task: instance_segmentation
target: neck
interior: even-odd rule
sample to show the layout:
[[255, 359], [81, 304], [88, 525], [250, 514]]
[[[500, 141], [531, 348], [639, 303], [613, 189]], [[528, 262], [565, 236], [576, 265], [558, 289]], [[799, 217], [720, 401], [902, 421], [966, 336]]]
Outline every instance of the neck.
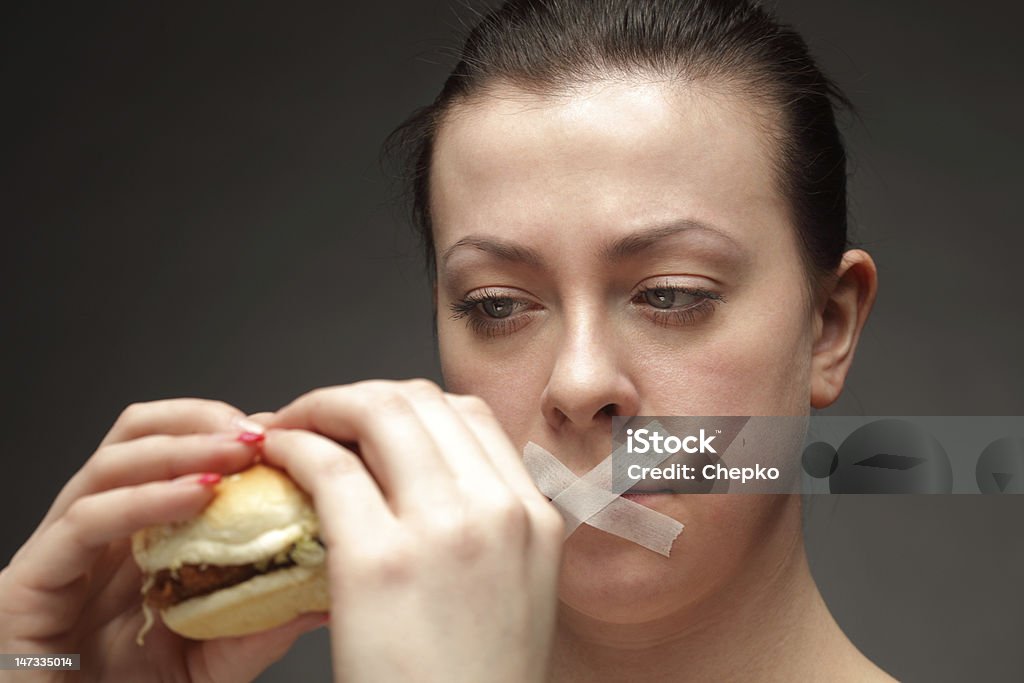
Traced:
[[553, 648], [551, 682], [645, 680], [686, 681], [725, 680], [844, 680], [852, 675], [871, 676], [881, 673], [856, 650], [838, 627], [823, 601], [807, 565], [800, 527], [800, 505], [794, 504], [779, 530], [783, 545], [765, 540], [776, 549], [757, 562], [748, 563], [724, 591], [651, 623], [617, 624], [598, 621], [562, 604]]

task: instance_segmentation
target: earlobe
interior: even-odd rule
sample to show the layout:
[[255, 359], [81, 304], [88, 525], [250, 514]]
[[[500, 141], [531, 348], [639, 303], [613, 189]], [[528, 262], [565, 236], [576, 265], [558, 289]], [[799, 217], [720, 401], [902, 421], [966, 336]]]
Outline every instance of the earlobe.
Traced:
[[877, 269], [869, 254], [861, 250], [849, 250], [844, 255], [824, 304], [818, 314], [818, 332], [813, 344], [810, 383], [810, 403], [813, 408], [824, 408], [833, 403], [840, 394], [853, 359], [858, 339], [874, 303], [877, 291]]

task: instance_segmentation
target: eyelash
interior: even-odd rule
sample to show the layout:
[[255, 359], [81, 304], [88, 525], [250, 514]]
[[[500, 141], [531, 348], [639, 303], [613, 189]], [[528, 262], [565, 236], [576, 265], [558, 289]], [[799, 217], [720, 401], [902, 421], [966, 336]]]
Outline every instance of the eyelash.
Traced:
[[[528, 321], [523, 315], [515, 316], [515, 310], [526, 305], [521, 301], [486, 289], [480, 292], [472, 294], [449, 305], [454, 320], [466, 319], [468, 327], [479, 335], [489, 338], [509, 335], [521, 328]], [[641, 289], [630, 301], [643, 306], [645, 294], [651, 291], [667, 291], [701, 298], [699, 302], [683, 309], [671, 310], [644, 306], [653, 312], [647, 316], [656, 324], [665, 328], [692, 324], [710, 315], [720, 303], [726, 303], [725, 297], [720, 294], [699, 288], [655, 285]], [[480, 310], [484, 303], [497, 300], [511, 302], [514, 311], [506, 318], [495, 318], [488, 316]]]
[[714, 311], [718, 304], [726, 303], [726, 299], [721, 294], [698, 288], [684, 287], [668, 285], [655, 285], [642, 288], [631, 301], [642, 305], [646, 293], [652, 291], [668, 291], [698, 297], [700, 301], [690, 306], [681, 309], [673, 310], [657, 309], [649, 306], [652, 312], [651, 317], [656, 324], [666, 328], [676, 325], [685, 325], [697, 322], [708, 316]]
[[523, 306], [522, 302], [511, 297], [501, 295], [491, 290], [484, 290], [454, 302], [449, 307], [452, 312], [452, 319], [456, 320], [465, 318], [469, 327], [476, 333], [488, 338], [508, 335], [518, 330], [526, 321], [520, 316], [498, 319], [489, 317], [480, 311], [480, 306], [489, 301], [508, 301], [513, 303], [514, 309]]

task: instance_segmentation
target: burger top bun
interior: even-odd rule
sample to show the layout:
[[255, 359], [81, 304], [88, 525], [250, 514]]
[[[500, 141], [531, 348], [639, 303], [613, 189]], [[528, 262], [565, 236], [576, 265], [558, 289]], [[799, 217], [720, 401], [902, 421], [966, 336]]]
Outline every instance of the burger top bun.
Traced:
[[224, 477], [216, 486], [217, 495], [198, 517], [188, 521], [151, 527], [138, 532], [133, 537], [133, 555], [143, 571], [154, 572], [187, 564], [240, 565], [267, 559], [304, 537], [316, 536], [318, 529], [317, 517], [308, 497], [283, 471], [258, 464], [244, 471]]

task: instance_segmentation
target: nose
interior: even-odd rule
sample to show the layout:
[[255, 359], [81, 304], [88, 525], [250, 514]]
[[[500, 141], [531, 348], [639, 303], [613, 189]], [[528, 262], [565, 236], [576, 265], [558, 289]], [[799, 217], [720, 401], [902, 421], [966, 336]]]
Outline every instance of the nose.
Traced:
[[598, 319], [582, 317], [567, 328], [559, 342], [559, 349], [547, 384], [541, 396], [541, 407], [545, 418], [551, 427], [557, 429], [572, 426], [581, 430], [609, 424], [612, 416], [635, 415], [639, 406], [639, 395], [628, 371], [627, 345], [618, 343], [614, 335], [609, 329], [602, 329]]

